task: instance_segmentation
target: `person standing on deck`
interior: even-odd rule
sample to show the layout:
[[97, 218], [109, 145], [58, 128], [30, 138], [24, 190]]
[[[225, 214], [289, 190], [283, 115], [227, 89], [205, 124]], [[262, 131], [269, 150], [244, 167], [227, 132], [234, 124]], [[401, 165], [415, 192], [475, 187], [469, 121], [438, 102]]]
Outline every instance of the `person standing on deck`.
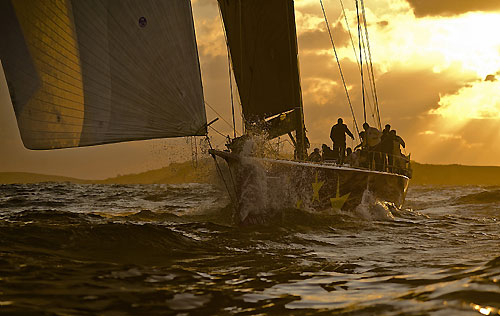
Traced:
[[338, 153], [339, 160], [339, 164], [343, 163], [346, 147], [346, 134], [350, 136], [354, 141], [354, 136], [348, 128], [343, 122], [342, 118], [338, 118], [338, 123], [332, 126], [331, 130], [330, 137], [333, 142], [333, 147], [334, 152]]
[[391, 129], [391, 125], [390, 124], [386, 124], [385, 127], [382, 132], [381, 141], [383, 142], [385, 138], [389, 135]]
[[405, 143], [403, 139], [398, 135], [397, 134], [396, 130], [391, 130], [390, 133], [392, 141], [393, 147], [392, 156], [393, 154], [393, 159], [392, 163], [393, 167], [393, 171], [397, 172], [398, 173], [402, 173], [405, 169], [405, 159], [402, 157], [406, 158], [407, 157], [403, 155], [401, 151], [401, 145], [404, 149], [405, 147]]
[[382, 154], [384, 169], [389, 169], [392, 164], [392, 138], [390, 134], [391, 126], [390, 124], [386, 124], [385, 127], [382, 132], [381, 141], [379, 148]]
[[[373, 167], [378, 170], [382, 170], [382, 159], [379, 147], [381, 140], [382, 133], [378, 129], [369, 126], [369, 124], [365, 122], [363, 126], [365, 133], [365, 138], [369, 155], [369, 164]], [[375, 166], [372, 164], [375, 163]]]
[[383, 163], [386, 167], [384, 171], [387, 171], [392, 172], [393, 167], [394, 149], [394, 144], [395, 138], [393, 134], [389, 132], [386, 133], [385, 130], [384, 130], [379, 148], [383, 156]]
[[321, 156], [319, 148], [315, 148], [313, 152], [309, 155], [308, 160], [312, 162], [321, 162], [322, 160], [322, 156]]

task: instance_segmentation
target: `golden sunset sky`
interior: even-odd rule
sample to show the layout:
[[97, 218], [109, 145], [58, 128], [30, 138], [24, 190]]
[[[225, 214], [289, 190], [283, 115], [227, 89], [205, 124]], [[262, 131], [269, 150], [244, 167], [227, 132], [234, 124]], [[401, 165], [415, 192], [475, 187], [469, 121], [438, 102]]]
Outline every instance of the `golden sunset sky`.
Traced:
[[[500, 165], [500, 38], [500, 1], [482, 0], [365, 0], [371, 50], [383, 126], [389, 122], [405, 140], [412, 159], [422, 163], [486, 165]], [[143, 141], [91, 147], [48, 151], [29, 151], [22, 144], [2, 70], [0, 80], [0, 171], [25, 171], [96, 179], [162, 167], [169, 162], [190, 159], [191, 152], [185, 139]], [[329, 129], [340, 116], [352, 128], [352, 120], [323, 17], [319, 0], [296, 0], [295, 4], [301, 78], [306, 126], [311, 143], [315, 146], [325, 143], [329, 144]], [[227, 121], [231, 121], [227, 52], [216, 0], [192, 0], [204, 88], [205, 100]], [[358, 67], [342, 12], [339, 0], [324, 0], [325, 6], [358, 122], [362, 124], [361, 82]], [[343, 0], [350, 29], [356, 31], [356, 14], [354, 0]], [[230, 126], [221, 119], [213, 127], [225, 134], [231, 134]], [[223, 141], [217, 133], [210, 131], [216, 145], [222, 146]], [[207, 115], [209, 120], [220, 116], [207, 106]]]

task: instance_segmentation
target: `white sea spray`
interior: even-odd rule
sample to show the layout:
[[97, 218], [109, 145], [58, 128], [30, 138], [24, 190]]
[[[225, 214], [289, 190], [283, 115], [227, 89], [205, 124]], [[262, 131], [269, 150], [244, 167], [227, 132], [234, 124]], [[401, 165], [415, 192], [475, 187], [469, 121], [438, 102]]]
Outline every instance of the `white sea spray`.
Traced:
[[389, 221], [394, 220], [394, 217], [388, 206], [383, 202], [376, 199], [374, 195], [369, 189], [365, 189], [363, 193], [362, 200], [360, 204], [355, 208], [354, 213], [359, 217], [363, 219], [370, 220], [374, 220]]

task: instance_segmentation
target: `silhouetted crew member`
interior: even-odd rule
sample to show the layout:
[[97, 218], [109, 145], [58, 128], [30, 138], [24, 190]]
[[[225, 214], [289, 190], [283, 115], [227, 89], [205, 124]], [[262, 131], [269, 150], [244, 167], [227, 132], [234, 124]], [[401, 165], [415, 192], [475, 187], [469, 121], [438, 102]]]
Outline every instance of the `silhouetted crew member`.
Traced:
[[393, 169], [394, 146], [395, 137], [394, 136], [390, 131], [386, 133], [386, 132], [385, 128], [383, 132], [382, 140], [379, 147], [384, 157], [384, 164], [386, 164], [388, 171], [392, 171]]
[[352, 152], [353, 154], [351, 147], [347, 147], [346, 150], [346, 163], [352, 166]]
[[359, 148], [365, 149], [363, 148], [367, 147], [365, 136], [365, 132], [364, 131], [360, 131], [362, 132], [359, 132], [359, 136], [361, 143], [354, 147], [354, 151]]
[[322, 159], [325, 160], [333, 160], [338, 158], [335, 154], [333, 150], [328, 146], [326, 144], [322, 144]]
[[396, 144], [395, 146], [397, 147], [396, 151], [401, 152], [401, 150], [399, 146], [400, 144], [404, 149], [405, 147], [405, 143], [403, 139], [398, 135], [397, 134], [396, 130], [391, 130], [390, 133], [394, 138], [395, 142], [396, 140]]
[[364, 122], [363, 127], [365, 131], [365, 138], [367, 145], [370, 149], [372, 149], [380, 143], [382, 134], [377, 128], [371, 127], [370, 127], [368, 123]]
[[382, 152], [382, 156], [384, 167], [387, 166], [389, 171], [392, 164], [392, 157], [391, 157], [393, 149], [393, 138], [390, 134], [391, 126], [390, 124], [386, 124], [385, 127], [382, 132], [381, 141], [379, 147], [380, 151]]
[[314, 162], [321, 162], [322, 159], [319, 148], [315, 148], [313, 152], [311, 153], [309, 157], [309, 161]]
[[383, 128], [381, 140], [383, 143], [385, 136], [386, 138], [389, 134], [391, 129], [391, 125], [390, 124], [386, 124], [384, 130]]
[[397, 134], [395, 130], [391, 130], [390, 133], [393, 145], [393, 150], [392, 154], [393, 156], [393, 160], [392, 164], [394, 168], [393, 167], [393, 171], [400, 173], [404, 171], [405, 159], [402, 157], [407, 158], [402, 154], [401, 149], [401, 145], [404, 149], [405, 147], [405, 143], [403, 139], [398, 135]]
[[378, 129], [369, 126], [369, 124], [365, 122], [363, 125], [365, 132], [365, 139], [368, 150], [369, 156], [369, 163], [371, 166], [374, 161], [375, 163], [375, 168], [378, 170], [382, 170], [383, 166], [383, 159], [382, 159], [379, 147], [381, 140], [382, 133]]
[[342, 118], [338, 118], [338, 123], [332, 126], [331, 130], [330, 137], [333, 142], [334, 151], [338, 154], [339, 159], [339, 163], [342, 164], [344, 158], [346, 146], [346, 134], [350, 136], [354, 141], [354, 136], [348, 128], [343, 122]]

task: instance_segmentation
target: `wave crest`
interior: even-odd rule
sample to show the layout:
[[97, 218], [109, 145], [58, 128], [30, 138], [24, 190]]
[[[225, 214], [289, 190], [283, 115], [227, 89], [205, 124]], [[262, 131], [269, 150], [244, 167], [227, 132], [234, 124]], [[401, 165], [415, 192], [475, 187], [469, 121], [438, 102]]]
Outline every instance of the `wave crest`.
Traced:
[[500, 190], [494, 190], [492, 191], [485, 191], [477, 193], [470, 194], [457, 198], [456, 201], [457, 204], [482, 204], [495, 203], [500, 202]]

